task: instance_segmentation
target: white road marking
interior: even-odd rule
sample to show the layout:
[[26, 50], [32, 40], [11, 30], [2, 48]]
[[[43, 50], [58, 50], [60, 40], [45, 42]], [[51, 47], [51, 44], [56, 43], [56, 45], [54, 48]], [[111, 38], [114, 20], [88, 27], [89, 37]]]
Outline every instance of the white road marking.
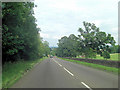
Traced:
[[64, 67], [64, 71], [65, 69], [70, 75], [74, 76], [74, 74], [73, 74], [68, 70]]
[[82, 84], [90, 90], [92, 90], [88, 85], [83, 82], [81, 82]]
[[58, 65], [62, 67], [62, 65], [58, 63]]
[[58, 62], [54, 60], [57, 64], [58, 64]]
[[58, 65], [62, 67], [62, 65], [57, 62], [57, 61], [53, 59]]
[[[74, 74], [73, 74], [68, 70], [64, 67], [64, 71], [65, 69], [70, 75], [74, 76]], [[58, 65], [62, 67], [62, 65], [57, 62], [57, 61], [53, 59]]]
[[[88, 85], [83, 82], [81, 82], [82, 84], [90, 90], [92, 90]], [[65, 71], [67, 71], [70, 75], [74, 76], [74, 74], [73, 74], [68, 70], [64, 67], [63, 67]], [[58, 65], [62, 67], [62, 65], [57, 62], [57, 61], [53, 59]]]

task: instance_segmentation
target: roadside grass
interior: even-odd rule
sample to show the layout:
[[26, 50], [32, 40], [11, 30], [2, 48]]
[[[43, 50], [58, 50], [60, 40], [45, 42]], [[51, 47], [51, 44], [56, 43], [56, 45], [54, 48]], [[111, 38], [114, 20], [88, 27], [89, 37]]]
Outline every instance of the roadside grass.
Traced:
[[[115, 54], [110, 54], [110, 59], [106, 59], [109, 60], [118, 61], [118, 59], [119, 61], [118, 56], [120, 56], [120, 53], [113, 53]], [[92, 58], [92, 59], [96, 59], [105, 60], [104, 58], [99, 55], [96, 55], [96, 58]], [[85, 58], [83, 57], [76, 57], [79, 58]]]
[[0, 73], [0, 90], [2, 89], [2, 73]]
[[2, 69], [3, 73], [2, 71], [2, 88], [9, 88], [18, 80], [29, 70], [35, 65], [40, 62], [47, 58], [48, 57], [45, 57], [37, 60], [23, 61], [19, 61], [14, 63], [10, 63], [10, 62], [5, 64]]
[[[96, 64], [84, 62], [75, 60], [68, 59], [62, 58], [60, 58], [60, 59], [72, 62], [84, 65], [94, 68], [98, 69], [103, 70], [114, 73], [114, 74], [118, 74], [118, 71], [120, 74], [120, 70], [119, 72], [118, 68], [105, 66], [103, 65]], [[59, 58], [59, 57], [58, 56], [58, 58]]]

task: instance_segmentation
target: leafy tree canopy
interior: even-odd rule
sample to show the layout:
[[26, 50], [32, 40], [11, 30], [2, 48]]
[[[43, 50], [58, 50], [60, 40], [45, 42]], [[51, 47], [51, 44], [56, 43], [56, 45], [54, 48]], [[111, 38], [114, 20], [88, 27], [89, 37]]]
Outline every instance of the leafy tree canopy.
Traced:
[[62, 37], [59, 41], [57, 50], [56, 52], [58, 56], [65, 57], [76, 57], [77, 55], [81, 55], [86, 57], [87, 58], [92, 58], [96, 57], [96, 54], [99, 54], [105, 58], [110, 58], [110, 54], [109, 54], [111, 50], [110, 51], [110, 46], [114, 46], [116, 42], [115, 41], [113, 37], [112, 38], [111, 34], [106, 34], [106, 33], [102, 31], [101, 32], [99, 28], [94, 25], [96, 24], [85, 22], [83, 22], [84, 30], [83, 28], [79, 28], [78, 31], [80, 34], [77, 36], [76, 36], [73, 34], [72, 34], [68, 37], [66, 36]]
[[[2, 41], [3, 59], [3, 63], [6, 62], [11, 61], [11, 62], [22, 59], [27, 60], [31, 60], [43, 57], [45, 51], [44, 51], [46, 47], [45, 46], [43, 43], [39, 33], [40, 31], [40, 30], [37, 26], [35, 17], [32, 15], [34, 14], [33, 9], [35, 5], [31, 2], [3, 2], [2, 5], [2, 36], [3, 40]], [[48, 49], [48, 46], [47, 47]]]

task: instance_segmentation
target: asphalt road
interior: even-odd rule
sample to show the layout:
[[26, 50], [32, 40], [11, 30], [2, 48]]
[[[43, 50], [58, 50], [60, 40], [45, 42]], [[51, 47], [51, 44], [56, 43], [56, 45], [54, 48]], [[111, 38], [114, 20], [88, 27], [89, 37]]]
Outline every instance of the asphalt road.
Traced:
[[66, 61], [56, 58], [49, 58], [51, 59], [47, 59], [38, 64], [30, 71], [22, 77], [19, 81], [14, 84], [11, 88], [87, 88], [91, 90], [94, 90], [94, 88], [118, 88], [118, 76], [113, 74], [109, 73], [99, 70], [85, 66]]

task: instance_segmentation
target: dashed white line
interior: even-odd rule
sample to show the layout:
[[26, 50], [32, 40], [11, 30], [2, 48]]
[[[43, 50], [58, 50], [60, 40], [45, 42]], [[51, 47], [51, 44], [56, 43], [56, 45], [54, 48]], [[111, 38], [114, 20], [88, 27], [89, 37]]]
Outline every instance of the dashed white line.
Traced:
[[62, 65], [58, 63], [58, 65], [62, 67]]
[[90, 90], [92, 90], [88, 85], [83, 82], [81, 82], [82, 84]]
[[[63, 67], [65, 71], [67, 71], [70, 75], [74, 76], [74, 74], [73, 74], [68, 70], [64, 67]], [[62, 67], [61, 63], [60, 65], [56, 60], [54, 60], [58, 65]]]
[[[81, 82], [84, 86], [90, 90], [92, 90], [88, 85], [83, 82]], [[74, 74], [73, 74], [68, 70], [64, 67], [63, 67], [65, 71], [67, 71], [70, 75], [74, 76]], [[57, 61], [53, 59], [58, 65], [62, 67], [62, 65], [57, 62]]]
[[60, 65], [56, 60], [54, 60], [58, 65], [62, 67], [61, 63]]
[[58, 62], [54, 60], [57, 64], [58, 64]]
[[68, 70], [64, 67], [64, 70], [68, 72], [70, 75], [74, 76], [74, 74], [73, 74]]

